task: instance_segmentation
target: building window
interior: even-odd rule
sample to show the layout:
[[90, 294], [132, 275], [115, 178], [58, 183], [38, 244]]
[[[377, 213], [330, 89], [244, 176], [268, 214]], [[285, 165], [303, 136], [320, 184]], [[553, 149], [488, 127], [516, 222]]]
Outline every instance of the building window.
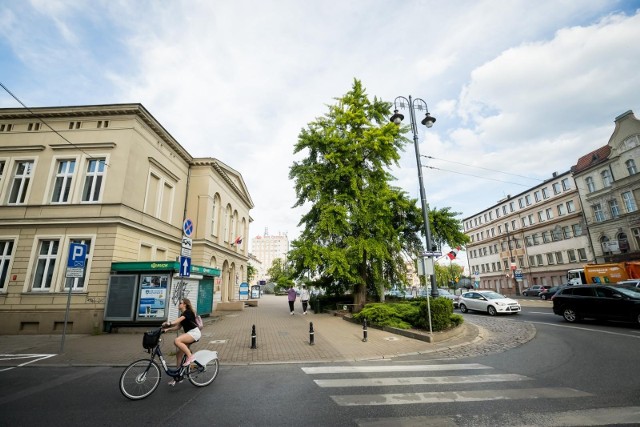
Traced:
[[526, 217], [522, 217], [524, 218], [521, 218], [521, 225], [523, 228], [527, 226], [526, 219]]
[[525, 238], [525, 242], [526, 246], [532, 246], [534, 245], [533, 241], [533, 237], [531, 236], [526, 236]]
[[81, 278], [65, 277], [65, 289], [69, 289], [70, 286], [72, 290], [84, 290], [86, 282], [86, 276], [88, 271], [88, 267], [87, 262], [89, 258], [89, 254], [91, 250], [91, 239], [72, 239], [69, 243], [74, 243], [83, 244], [87, 246], [87, 252], [85, 260], [85, 267], [83, 270], [83, 275]]
[[636, 203], [632, 193], [630, 192], [625, 192], [623, 193], [622, 194], [622, 199], [625, 206], [625, 209], [627, 213], [636, 211], [637, 209]]
[[519, 202], [519, 206], [521, 209], [525, 207], [523, 198], [519, 198], [518, 201]]
[[549, 220], [553, 218], [553, 215], [552, 208], [547, 208], [546, 211], [546, 218]]
[[537, 202], [541, 201], [541, 198], [540, 191], [536, 191], [535, 190], [534, 195], [535, 202]]
[[32, 174], [34, 162], [32, 161], [18, 161], [16, 164], [15, 172], [11, 189], [8, 200], [8, 204], [21, 204], [25, 201], [28, 189]]
[[537, 265], [540, 266], [544, 265], [543, 261], [543, 257], [542, 254], [537, 254], [536, 257]]
[[507, 209], [505, 204], [503, 207], [502, 205], [502, 211], [504, 215], [507, 215]]
[[603, 222], [605, 219], [601, 204], [599, 203], [592, 206], [595, 221], [598, 222]]
[[573, 234], [576, 237], [582, 235], [582, 228], [581, 224], [574, 224], [573, 226], [572, 224]]
[[575, 250], [571, 249], [569, 250], [567, 250], [567, 256], [569, 260], [570, 263], [576, 262], [577, 261], [576, 257]]
[[524, 267], [525, 266], [524, 257], [525, 256], [519, 256], [518, 259], [518, 263], [520, 267]]
[[567, 210], [568, 213], [572, 213], [575, 212], [575, 205], [573, 201], [574, 200], [570, 200], [566, 202]]
[[543, 211], [540, 211], [537, 213], [538, 217], [538, 221], [543, 223], [544, 219]]
[[636, 228], [632, 228], [631, 231], [635, 242], [636, 248], [640, 248], [640, 227]]
[[68, 202], [71, 189], [72, 181], [75, 170], [75, 160], [60, 160], [58, 164], [51, 203], [64, 203]]
[[611, 253], [611, 251], [609, 243], [610, 239], [606, 236], [602, 236], [600, 239], [600, 243], [603, 250], [603, 253], [606, 255], [610, 255]]
[[579, 260], [582, 262], [588, 261], [587, 260], [586, 250], [583, 248], [579, 248], [578, 250], [577, 248], [578, 256]]
[[528, 218], [529, 224], [532, 225], [534, 224], [534, 216], [533, 214], [529, 214], [527, 218]]
[[105, 121], [98, 121], [97, 126], [97, 128], [108, 128], [109, 126], [109, 121], [107, 120], [103, 120]]
[[555, 253], [555, 258], [556, 264], [562, 264], [564, 263], [563, 258], [562, 252], [558, 252], [560, 251], [556, 252]]
[[8, 132], [12, 131], [13, 127], [13, 124], [1, 124], [0, 127], [0, 132]]
[[539, 245], [540, 243], [540, 238], [538, 233], [536, 233], [532, 235], [533, 243], [535, 245]]
[[571, 184], [569, 178], [565, 178], [561, 181], [562, 183], [563, 190], [567, 191], [567, 190], [571, 189]]
[[601, 172], [603, 187], [607, 187], [611, 186], [611, 174], [609, 170], [605, 170]]
[[514, 202], [510, 202], [509, 205], [510, 212], [514, 212], [515, 210], [514, 206]]
[[82, 202], [94, 202], [99, 200], [105, 168], [105, 159], [90, 159], [87, 164], [87, 168], [82, 196]]
[[626, 233], [622, 232], [620, 232], [616, 237], [618, 242], [618, 246], [621, 253], [628, 253], [630, 249], [629, 243], [628, 240]]
[[543, 243], [547, 243], [551, 242], [550, 232], [549, 231], [546, 231], [542, 232], [542, 237]]
[[51, 288], [52, 280], [55, 267], [59, 244], [58, 240], [41, 240], [40, 244], [36, 269], [32, 289], [37, 290], [47, 290]]
[[29, 123], [28, 126], [27, 130], [30, 131], [39, 131], [41, 127], [41, 123], [39, 122], [35, 122], [37, 123]]
[[535, 267], [536, 265], [535, 258], [536, 257], [532, 255], [530, 256], [529, 257], [529, 263], [530, 267]]
[[500, 216], [500, 212], [499, 208], [496, 208], [495, 210], [496, 218], [500, 218], [501, 214]]
[[555, 183], [552, 185], [553, 189], [555, 195], [559, 194], [561, 192], [560, 185], [559, 183]]
[[563, 236], [563, 234], [562, 229], [558, 226], [557, 226], [552, 233], [552, 237], [553, 241], [558, 241], [562, 240]]
[[585, 179], [588, 191], [589, 192], [593, 192], [596, 190], [594, 181], [592, 177], [588, 177]]
[[516, 220], [512, 220], [511, 222], [512, 230], [515, 231], [516, 229]]
[[530, 195], [526, 195], [525, 198], [526, 205], [528, 206], [532, 204], [531, 197]]
[[620, 211], [618, 203], [616, 199], [613, 199], [608, 201], [609, 208], [611, 216], [611, 218], [618, 218], [620, 215]]
[[564, 226], [562, 229], [563, 235], [565, 239], [567, 239], [571, 238], [571, 228], [568, 226]]
[[558, 204], [557, 207], [558, 215], [561, 216], [565, 214], [565, 205], [563, 204]]
[[80, 129], [81, 125], [81, 122], [79, 121], [73, 121], [69, 123], [69, 128], [67, 129]]
[[550, 198], [549, 197], [549, 192], [547, 187], [544, 187], [542, 190], [542, 195], [544, 199]]
[[0, 290], [5, 289], [8, 275], [8, 270], [12, 255], [13, 241], [4, 240], [4, 241], [0, 240]]

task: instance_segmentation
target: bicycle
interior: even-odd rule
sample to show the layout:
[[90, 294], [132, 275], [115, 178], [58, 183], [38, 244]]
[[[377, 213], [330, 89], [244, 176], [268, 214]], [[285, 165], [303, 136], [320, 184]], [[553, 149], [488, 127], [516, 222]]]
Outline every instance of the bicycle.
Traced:
[[217, 376], [219, 369], [218, 352], [208, 350], [200, 350], [194, 353], [195, 359], [193, 363], [187, 366], [181, 366], [187, 360], [184, 354], [180, 364], [175, 368], [169, 368], [164, 358], [160, 347], [162, 328], [145, 332], [143, 339], [143, 347], [151, 354], [150, 358], [137, 360], [124, 369], [119, 381], [119, 387], [122, 394], [130, 400], [139, 400], [149, 396], [156, 390], [161, 380], [161, 370], [156, 360], [157, 356], [165, 373], [178, 383], [187, 378], [194, 386], [204, 387], [212, 383]]

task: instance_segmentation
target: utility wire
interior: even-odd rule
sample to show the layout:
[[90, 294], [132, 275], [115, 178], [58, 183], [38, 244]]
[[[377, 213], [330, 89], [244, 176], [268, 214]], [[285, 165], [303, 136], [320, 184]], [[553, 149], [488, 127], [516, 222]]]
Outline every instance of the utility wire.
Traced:
[[507, 181], [491, 178], [474, 175], [450, 170], [443, 169], [431, 166], [424, 165], [420, 165], [424, 168], [427, 168], [437, 170], [463, 175], [483, 179], [495, 181], [505, 183], [517, 185], [525, 187], [530, 187], [530, 185], [527, 185], [519, 183]]
[[[81, 148], [76, 145], [70, 141], [64, 136], [54, 129], [43, 119], [39, 116], [27, 106], [15, 95], [0, 81], [0, 86], [24, 108], [36, 119], [39, 121], [65, 141], [86, 155], [90, 159], [96, 159]], [[109, 167], [109, 165], [105, 162], [105, 166]]]
[[455, 163], [461, 165], [485, 170], [519, 177], [523, 178], [542, 182], [543, 180], [539, 179], [511, 173], [506, 172], [493, 169], [470, 165], [454, 161], [443, 159], [436, 158], [431, 156], [423, 155], [420, 156], [423, 157], [430, 159], [439, 160], [447, 162]]

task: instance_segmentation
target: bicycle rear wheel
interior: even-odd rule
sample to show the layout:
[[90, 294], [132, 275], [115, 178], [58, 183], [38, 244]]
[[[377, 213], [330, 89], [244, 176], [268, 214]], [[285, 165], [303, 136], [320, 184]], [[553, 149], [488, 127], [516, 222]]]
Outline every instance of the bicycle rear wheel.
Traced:
[[217, 376], [219, 369], [219, 362], [217, 358], [214, 358], [205, 365], [200, 364], [199, 362], [195, 362], [190, 365], [188, 377], [190, 382], [194, 385], [199, 387], [203, 387], [208, 385], [214, 381]]
[[120, 378], [119, 384], [121, 393], [126, 397], [132, 400], [137, 400], [145, 398], [155, 391], [160, 382], [161, 372], [159, 367], [155, 361], [147, 359], [141, 359], [130, 364], [123, 372]]

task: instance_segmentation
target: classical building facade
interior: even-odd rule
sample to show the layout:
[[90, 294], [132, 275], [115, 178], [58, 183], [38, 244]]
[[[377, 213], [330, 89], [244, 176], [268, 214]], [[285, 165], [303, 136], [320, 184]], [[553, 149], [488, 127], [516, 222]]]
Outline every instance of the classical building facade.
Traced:
[[[525, 288], [535, 284], [551, 286], [566, 283], [566, 270], [579, 267], [588, 261], [593, 261], [594, 257], [585, 225], [580, 202], [580, 196], [571, 175], [569, 171], [560, 174], [554, 173], [551, 178], [515, 196], [510, 195], [496, 204], [463, 220], [465, 232], [472, 241], [466, 246], [470, 272], [479, 288], [492, 289], [505, 294], [516, 295]], [[516, 280], [516, 272], [522, 273], [522, 281]]]
[[585, 212], [586, 224], [594, 246], [596, 263], [640, 260], [640, 212], [637, 207], [640, 200], [640, 175], [638, 171], [640, 159], [640, 122], [630, 110], [615, 118], [615, 129], [606, 145], [579, 158], [577, 164], [572, 167], [573, 176], [578, 187]]
[[[173, 266], [181, 258], [184, 219], [190, 219], [193, 225], [191, 261], [212, 278], [215, 299], [221, 307], [237, 299], [239, 283], [246, 280], [247, 246], [237, 242], [237, 236], [248, 236], [253, 203], [240, 173], [216, 158], [193, 158], [140, 103], [23, 109], [19, 108], [0, 109], [0, 333], [48, 333], [60, 331], [70, 294], [69, 330], [74, 333], [94, 332], [102, 327], [111, 274], [129, 262], [145, 263], [148, 268], [164, 265], [170, 279]], [[69, 248], [74, 243], [84, 243], [88, 249], [83, 277], [69, 277]]]

